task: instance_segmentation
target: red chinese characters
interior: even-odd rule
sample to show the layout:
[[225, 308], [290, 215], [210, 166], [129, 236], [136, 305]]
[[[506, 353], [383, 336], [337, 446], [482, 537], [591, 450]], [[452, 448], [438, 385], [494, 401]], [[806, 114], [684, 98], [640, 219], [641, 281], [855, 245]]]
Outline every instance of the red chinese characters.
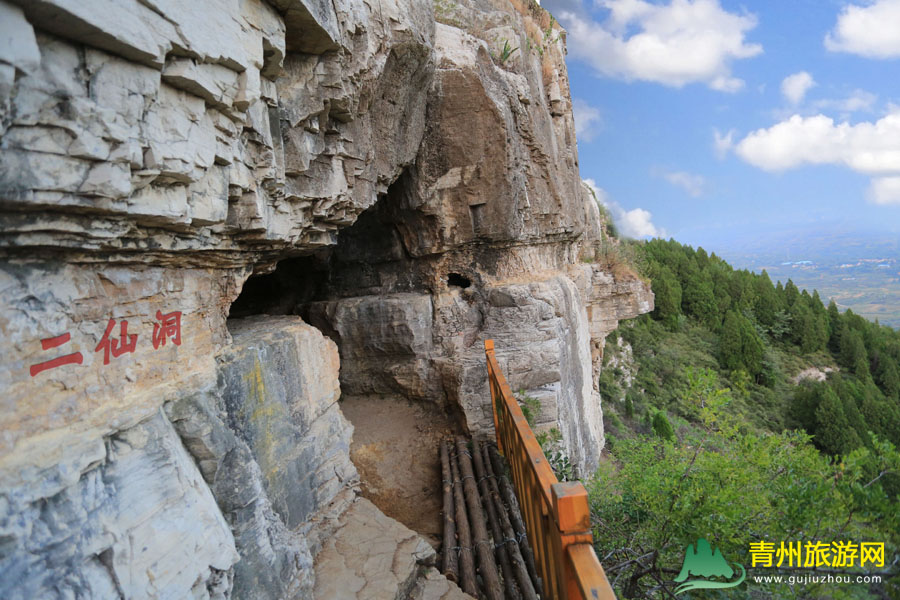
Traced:
[[128, 321], [123, 319], [120, 323], [119, 339], [109, 338], [115, 326], [116, 320], [111, 318], [108, 322], [106, 329], [100, 341], [96, 347], [94, 352], [104, 351], [104, 365], [110, 364], [110, 354], [117, 358], [123, 354], [127, 353], [131, 353], [135, 351], [138, 335], [134, 334], [129, 335], [127, 331]]
[[[110, 318], [101, 339], [94, 349], [95, 353], [103, 352], [103, 365], [109, 365], [112, 358], [117, 358], [127, 353], [134, 353], [137, 348], [139, 333], [129, 333], [129, 321]], [[156, 322], [153, 323], [153, 330], [150, 338], [154, 351], [158, 349], [169, 341], [176, 346], [181, 346], [181, 329], [183, 312], [179, 311], [164, 313], [158, 310], [155, 314]], [[43, 371], [70, 364], [83, 364], [84, 358], [81, 352], [75, 352], [29, 366], [32, 378]], [[41, 340], [43, 351], [58, 347], [70, 341], [71, 337], [68, 332], [58, 336]], [[118, 323], [118, 331], [115, 330]]]
[[[62, 356], [43, 362], [35, 364], [30, 366], [30, 375], [33, 377], [45, 370], [51, 369], [68, 364], [82, 364], [83, 360], [83, 356], [80, 351]], [[48, 350], [60, 346], [70, 341], [71, 337], [68, 332], [61, 335], [41, 340], [42, 350]]]
[[154, 328], [152, 338], [152, 342], [154, 349], [158, 349], [161, 345], [165, 346], [167, 338], [171, 338], [173, 344], [180, 346], [181, 342], [181, 311], [176, 311], [164, 314], [157, 310], [156, 315], [157, 323], [154, 323]]

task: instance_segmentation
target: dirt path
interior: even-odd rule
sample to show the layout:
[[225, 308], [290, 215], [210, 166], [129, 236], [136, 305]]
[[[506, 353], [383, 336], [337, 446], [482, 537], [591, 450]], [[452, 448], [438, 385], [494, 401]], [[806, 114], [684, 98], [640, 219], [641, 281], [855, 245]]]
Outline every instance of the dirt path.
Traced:
[[362, 494], [386, 514], [424, 536], [435, 545], [441, 538], [441, 478], [439, 456], [439, 441], [453, 435], [457, 431], [451, 418], [435, 407], [426, 404], [395, 397], [346, 397], [341, 400], [342, 411], [355, 427], [351, 449], [351, 458], [359, 471], [362, 482]]

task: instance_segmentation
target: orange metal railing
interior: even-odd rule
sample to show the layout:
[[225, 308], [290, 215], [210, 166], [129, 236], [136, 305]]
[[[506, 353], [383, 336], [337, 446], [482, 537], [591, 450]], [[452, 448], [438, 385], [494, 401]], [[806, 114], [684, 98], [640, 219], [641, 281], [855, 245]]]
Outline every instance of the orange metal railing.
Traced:
[[544, 597], [549, 599], [570, 600], [615, 600], [614, 593], [593, 548], [587, 493], [581, 482], [559, 482], [514, 397], [496, 359], [493, 340], [485, 340], [485, 348], [497, 444], [508, 463], [530, 542], [534, 551], [536, 567], [543, 581]]

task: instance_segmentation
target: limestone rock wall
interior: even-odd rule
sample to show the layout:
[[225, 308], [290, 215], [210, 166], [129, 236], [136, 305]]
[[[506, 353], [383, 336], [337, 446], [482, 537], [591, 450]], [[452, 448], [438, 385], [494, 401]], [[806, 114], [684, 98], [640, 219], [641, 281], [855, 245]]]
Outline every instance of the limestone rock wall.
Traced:
[[0, 565], [0, 595], [8, 599], [55, 597], [112, 598], [160, 597], [227, 598], [231, 590], [232, 566], [239, 560], [232, 533], [194, 462], [165, 416], [159, 413], [150, 419], [98, 442], [93, 463], [72, 483], [34, 491], [30, 498], [26, 493], [7, 493], [0, 518], [5, 542]]
[[49, 246], [88, 251], [141, 253], [141, 260], [171, 261], [171, 252], [218, 266], [257, 264], [287, 248], [310, 248], [331, 243], [339, 226], [351, 224], [415, 155], [424, 125], [424, 92], [431, 74], [433, 20], [430, 3], [405, 0], [374, 3], [339, 2], [334, 5], [302, 0], [202, 0], [186, 3], [161, 0], [115, 3], [60, 0], [21, 1], [19, 6], [4, 0], [4, 39], [10, 39], [0, 74], [0, 128], [4, 154], [0, 173], [5, 247]]
[[[543, 397], [545, 423], [558, 425], [578, 467], [591, 471], [603, 444], [601, 407], [592, 372], [606, 331], [653, 305], [646, 284], [614, 278], [582, 261], [604, 234], [595, 205], [580, 182], [565, 64], [565, 33], [531, 0], [466, 0], [456, 3], [409, 0], [195, 0], [0, 0], [0, 333], [5, 344], [0, 370], [0, 567], [0, 597], [308, 598], [316, 585], [311, 565], [342, 510], [352, 501], [356, 473], [347, 453], [352, 428], [341, 414], [337, 396], [396, 394], [455, 410], [471, 431], [486, 435], [491, 424], [481, 340], [496, 337], [500, 359], [513, 386]], [[500, 56], [505, 40], [519, 49], [506, 59]]]
[[336, 345], [297, 317], [256, 317], [229, 322], [232, 342], [218, 358], [216, 390], [188, 395], [166, 405], [166, 413], [196, 462], [231, 527], [241, 560], [234, 565], [234, 597], [255, 599], [307, 597], [315, 584], [312, 574], [313, 559], [319, 547], [316, 513], [331, 505], [358, 477], [348, 455], [353, 429], [338, 407], [338, 358]]

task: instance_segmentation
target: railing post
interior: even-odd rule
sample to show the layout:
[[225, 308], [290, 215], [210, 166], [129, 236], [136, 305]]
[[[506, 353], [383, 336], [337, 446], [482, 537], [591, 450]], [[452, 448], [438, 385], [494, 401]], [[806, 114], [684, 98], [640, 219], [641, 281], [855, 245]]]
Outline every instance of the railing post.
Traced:
[[499, 392], [496, 382], [496, 374], [492, 372], [491, 357], [496, 361], [494, 346], [494, 342], [491, 338], [484, 341], [485, 352], [487, 357], [488, 381], [490, 390], [493, 420], [494, 420], [495, 435], [498, 449], [502, 455], [506, 456], [501, 437], [501, 429], [499, 425], [498, 408], [498, 400], [496, 396]]
[[587, 491], [580, 482], [565, 482], [552, 485], [551, 490], [554, 514], [559, 531], [559, 545], [556, 549], [556, 569], [560, 577], [560, 586], [564, 600], [581, 600], [582, 596], [578, 580], [572, 564], [568, 557], [568, 547], [573, 544], [585, 543], [592, 544], [592, 536]]
[[591, 544], [580, 543], [582, 544], [570, 544], [568, 548], [568, 562], [573, 570], [578, 573], [578, 582], [582, 598], [589, 600], [616, 600], [615, 594]]

